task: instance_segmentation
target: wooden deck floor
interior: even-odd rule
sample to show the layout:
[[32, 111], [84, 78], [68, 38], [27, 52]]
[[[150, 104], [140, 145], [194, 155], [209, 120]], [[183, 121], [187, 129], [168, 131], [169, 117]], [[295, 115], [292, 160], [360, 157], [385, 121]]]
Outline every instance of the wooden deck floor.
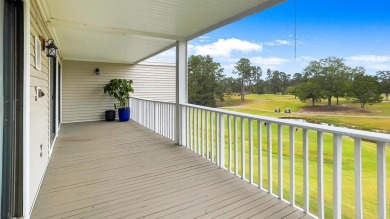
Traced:
[[200, 156], [133, 122], [126, 123], [88, 122], [90, 123], [63, 124], [40, 191], [32, 213], [32, 219], [56, 218], [252, 218], [311, 218], [300, 211], [247, 183], [232, 174], [220, 169], [215, 165]]

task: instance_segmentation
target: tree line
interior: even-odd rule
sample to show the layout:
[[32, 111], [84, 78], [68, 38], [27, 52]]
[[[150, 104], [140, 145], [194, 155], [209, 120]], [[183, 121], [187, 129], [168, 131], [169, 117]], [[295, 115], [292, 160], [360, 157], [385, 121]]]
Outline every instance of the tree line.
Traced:
[[304, 102], [311, 101], [313, 106], [319, 101], [326, 100], [328, 104], [328, 108], [332, 108], [332, 98], [336, 98], [336, 105], [339, 98], [346, 98], [359, 102], [362, 108], [368, 103], [376, 103], [382, 101], [382, 94], [384, 93], [387, 101], [390, 91], [390, 71], [378, 71], [374, 77], [367, 74], [364, 68], [360, 67], [353, 68], [346, 65], [343, 59], [335, 57], [330, 57], [310, 62], [308, 66], [300, 73], [289, 74], [282, 71], [267, 69], [263, 77], [263, 70], [260, 66], [252, 65], [249, 59], [245, 58], [241, 58], [236, 64], [232, 73], [238, 78], [223, 76], [223, 69], [220, 64], [208, 56], [189, 56], [188, 65], [189, 102], [195, 104], [214, 107], [218, 101], [224, 101], [224, 94], [229, 97], [230, 95], [237, 94], [241, 96], [241, 100], [245, 101], [245, 94], [290, 94], [294, 95]]

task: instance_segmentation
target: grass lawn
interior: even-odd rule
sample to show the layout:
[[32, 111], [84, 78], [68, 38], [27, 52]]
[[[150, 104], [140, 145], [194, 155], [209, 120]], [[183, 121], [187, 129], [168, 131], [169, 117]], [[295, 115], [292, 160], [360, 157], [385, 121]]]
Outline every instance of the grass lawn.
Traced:
[[[366, 105], [367, 112], [348, 112], [345, 114], [337, 113], [337, 116], [330, 116], [329, 114], [334, 114], [334, 112], [328, 114], [325, 112], [320, 114], [304, 113], [298, 113], [304, 107], [311, 106], [311, 103], [304, 103], [295, 98], [291, 95], [280, 95], [266, 94], [264, 95], [245, 95], [246, 102], [242, 104], [239, 96], [232, 96], [231, 99], [224, 102], [220, 102], [218, 106], [229, 110], [257, 115], [273, 117], [291, 117], [314, 120], [318, 123], [326, 123], [338, 126], [345, 126], [347, 127], [373, 131], [379, 130], [383, 132], [390, 133], [390, 102], [383, 102], [378, 104]], [[339, 98], [339, 105], [350, 107], [360, 108], [359, 103], [353, 103], [343, 98]], [[283, 113], [286, 108], [290, 108], [293, 114], [287, 114]], [[326, 100], [315, 104], [318, 106], [323, 106], [327, 104]], [[275, 113], [274, 109], [281, 108], [282, 113]], [[332, 104], [336, 105], [336, 99], [332, 99]], [[359, 118], [353, 117], [347, 117], [350, 116], [359, 116]]]
[[[377, 199], [376, 144], [368, 142], [362, 142], [362, 168], [363, 190], [363, 206], [365, 218], [377, 218]], [[248, 95], [246, 104], [235, 108], [227, 108], [225, 109], [266, 116], [276, 117], [282, 115], [272, 112], [276, 107], [281, 109], [290, 108], [293, 112], [308, 104], [302, 103], [291, 96], [263, 95]], [[342, 159], [342, 204], [343, 218], [355, 218], [354, 153], [354, 140], [347, 137], [343, 137]], [[333, 136], [328, 133], [324, 133], [324, 174], [325, 214], [325, 218], [332, 218], [333, 200]], [[314, 131], [309, 131], [309, 176], [310, 212], [317, 215], [317, 133]], [[296, 204], [303, 208], [303, 143], [302, 139], [303, 133], [302, 129], [294, 130], [295, 140], [295, 156]], [[289, 128], [283, 126], [283, 197], [289, 201], [290, 186], [290, 169]], [[272, 193], [278, 194], [278, 152], [277, 126], [272, 124], [272, 173], [273, 186]], [[266, 129], [262, 123], [262, 173], [263, 171], [262, 183], [264, 188], [268, 190], [268, 175], [267, 156], [268, 152], [266, 134]], [[253, 121], [253, 172], [254, 182], [258, 185], [258, 149], [257, 122]], [[247, 180], [249, 177], [249, 124], [247, 120], [244, 120], [245, 173]], [[353, 121], [363, 123], [376, 129], [383, 119], [357, 118], [347, 118], [337, 117], [335, 121], [348, 122]], [[241, 158], [241, 122], [238, 118], [237, 136], [238, 166], [238, 174], [242, 175]], [[225, 118], [225, 167], [228, 168], [228, 135], [227, 118]], [[235, 171], [234, 153], [235, 149], [233, 119], [231, 120], [232, 130], [231, 136], [232, 140], [231, 150], [232, 156], [232, 171]], [[387, 211], [390, 212], [390, 177], [387, 177]], [[380, 106], [381, 104], [371, 106], [378, 110], [377, 114], [382, 115], [387, 113], [379, 110], [386, 110], [389, 104], [383, 102], [384, 106]], [[223, 106], [241, 103], [238, 97], [234, 97], [230, 103]], [[215, 123], [214, 124], [214, 156], [216, 156], [216, 142]], [[386, 150], [386, 160], [390, 160], [389, 147]], [[211, 136], [208, 132], [207, 137], [209, 145], [211, 144]], [[252, 110], [252, 106], [255, 106], [264, 111]], [[387, 162], [386, 167], [389, 172], [390, 169], [390, 162]], [[334, 117], [326, 117], [325, 115], [324, 119], [334, 119]], [[347, 104], [346, 100], [339, 101]], [[214, 116], [212, 121], [215, 122]], [[251, 109], [244, 109], [247, 107]], [[197, 145], [195, 140], [194, 144]]]

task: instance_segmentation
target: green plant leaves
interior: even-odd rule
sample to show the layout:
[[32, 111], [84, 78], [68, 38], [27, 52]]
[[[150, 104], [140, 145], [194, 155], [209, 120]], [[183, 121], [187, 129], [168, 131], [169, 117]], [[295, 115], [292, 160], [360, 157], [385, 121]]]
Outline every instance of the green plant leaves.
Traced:
[[132, 87], [133, 82], [132, 80], [122, 79], [111, 79], [109, 83], [104, 86], [104, 93], [108, 93], [111, 96], [118, 100], [118, 104], [114, 104], [115, 109], [119, 108], [123, 108], [127, 107], [128, 99], [129, 101], [130, 93], [134, 93], [134, 89]]

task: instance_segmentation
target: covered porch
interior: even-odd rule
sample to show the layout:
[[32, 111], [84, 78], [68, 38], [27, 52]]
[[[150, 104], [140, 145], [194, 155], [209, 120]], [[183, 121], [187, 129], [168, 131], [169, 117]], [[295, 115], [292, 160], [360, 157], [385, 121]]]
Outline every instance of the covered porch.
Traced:
[[[29, 131], [31, 149], [25, 159], [27, 178], [24, 208], [27, 216], [31, 211], [31, 218], [198, 218], [295, 218], [328, 217], [341, 218], [346, 205], [354, 205], [356, 218], [363, 218], [362, 150], [366, 145], [376, 148], [377, 170], [376, 183], [378, 218], [387, 218], [386, 167], [386, 153], [390, 135], [264, 117], [189, 104], [188, 99], [187, 57], [188, 41], [223, 26], [255, 13], [279, 4], [282, 0], [220, 1], [120, 1], [116, 4], [105, 0], [98, 1], [38, 0], [31, 3], [31, 37], [38, 39], [42, 35], [54, 39], [60, 49], [57, 59], [46, 60], [44, 71], [32, 65], [31, 82], [28, 86], [34, 92], [43, 86], [47, 95], [40, 100], [31, 94], [31, 115], [39, 115], [43, 118], [33, 117]], [[132, 121], [128, 123], [112, 123], [102, 122], [104, 110], [111, 109], [113, 100], [102, 93], [102, 87], [111, 79], [116, 77], [134, 79], [135, 92], [130, 104]], [[343, 144], [354, 145], [355, 187], [354, 196], [346, 201], [343, 197]], [[176, 64], [171, 66], [142, 66], [141, 62], [172, 47], [176, 47]], [[331, 165], [331, 175], [323, 170], [325, 165]], [[332, 148], [332, 154], [324, 154], [324, 148]], [[161, 81], [165, 74], [170, 76], [166, 81]], [[164, 85], [165, 90], [150, 82]], [[325, 190], [325, 185], [331, 185], [329, 190]]]
[[312, 218], [306, 214], [274, 196], [254, 186], [184, 147], [179, 146], [172, 141], [132, 121], [128, 123], [91, 122], [64, 124], [61, 129], [57, 142], [37, 199], [31, 218], [144, 218], [246, 218]]

